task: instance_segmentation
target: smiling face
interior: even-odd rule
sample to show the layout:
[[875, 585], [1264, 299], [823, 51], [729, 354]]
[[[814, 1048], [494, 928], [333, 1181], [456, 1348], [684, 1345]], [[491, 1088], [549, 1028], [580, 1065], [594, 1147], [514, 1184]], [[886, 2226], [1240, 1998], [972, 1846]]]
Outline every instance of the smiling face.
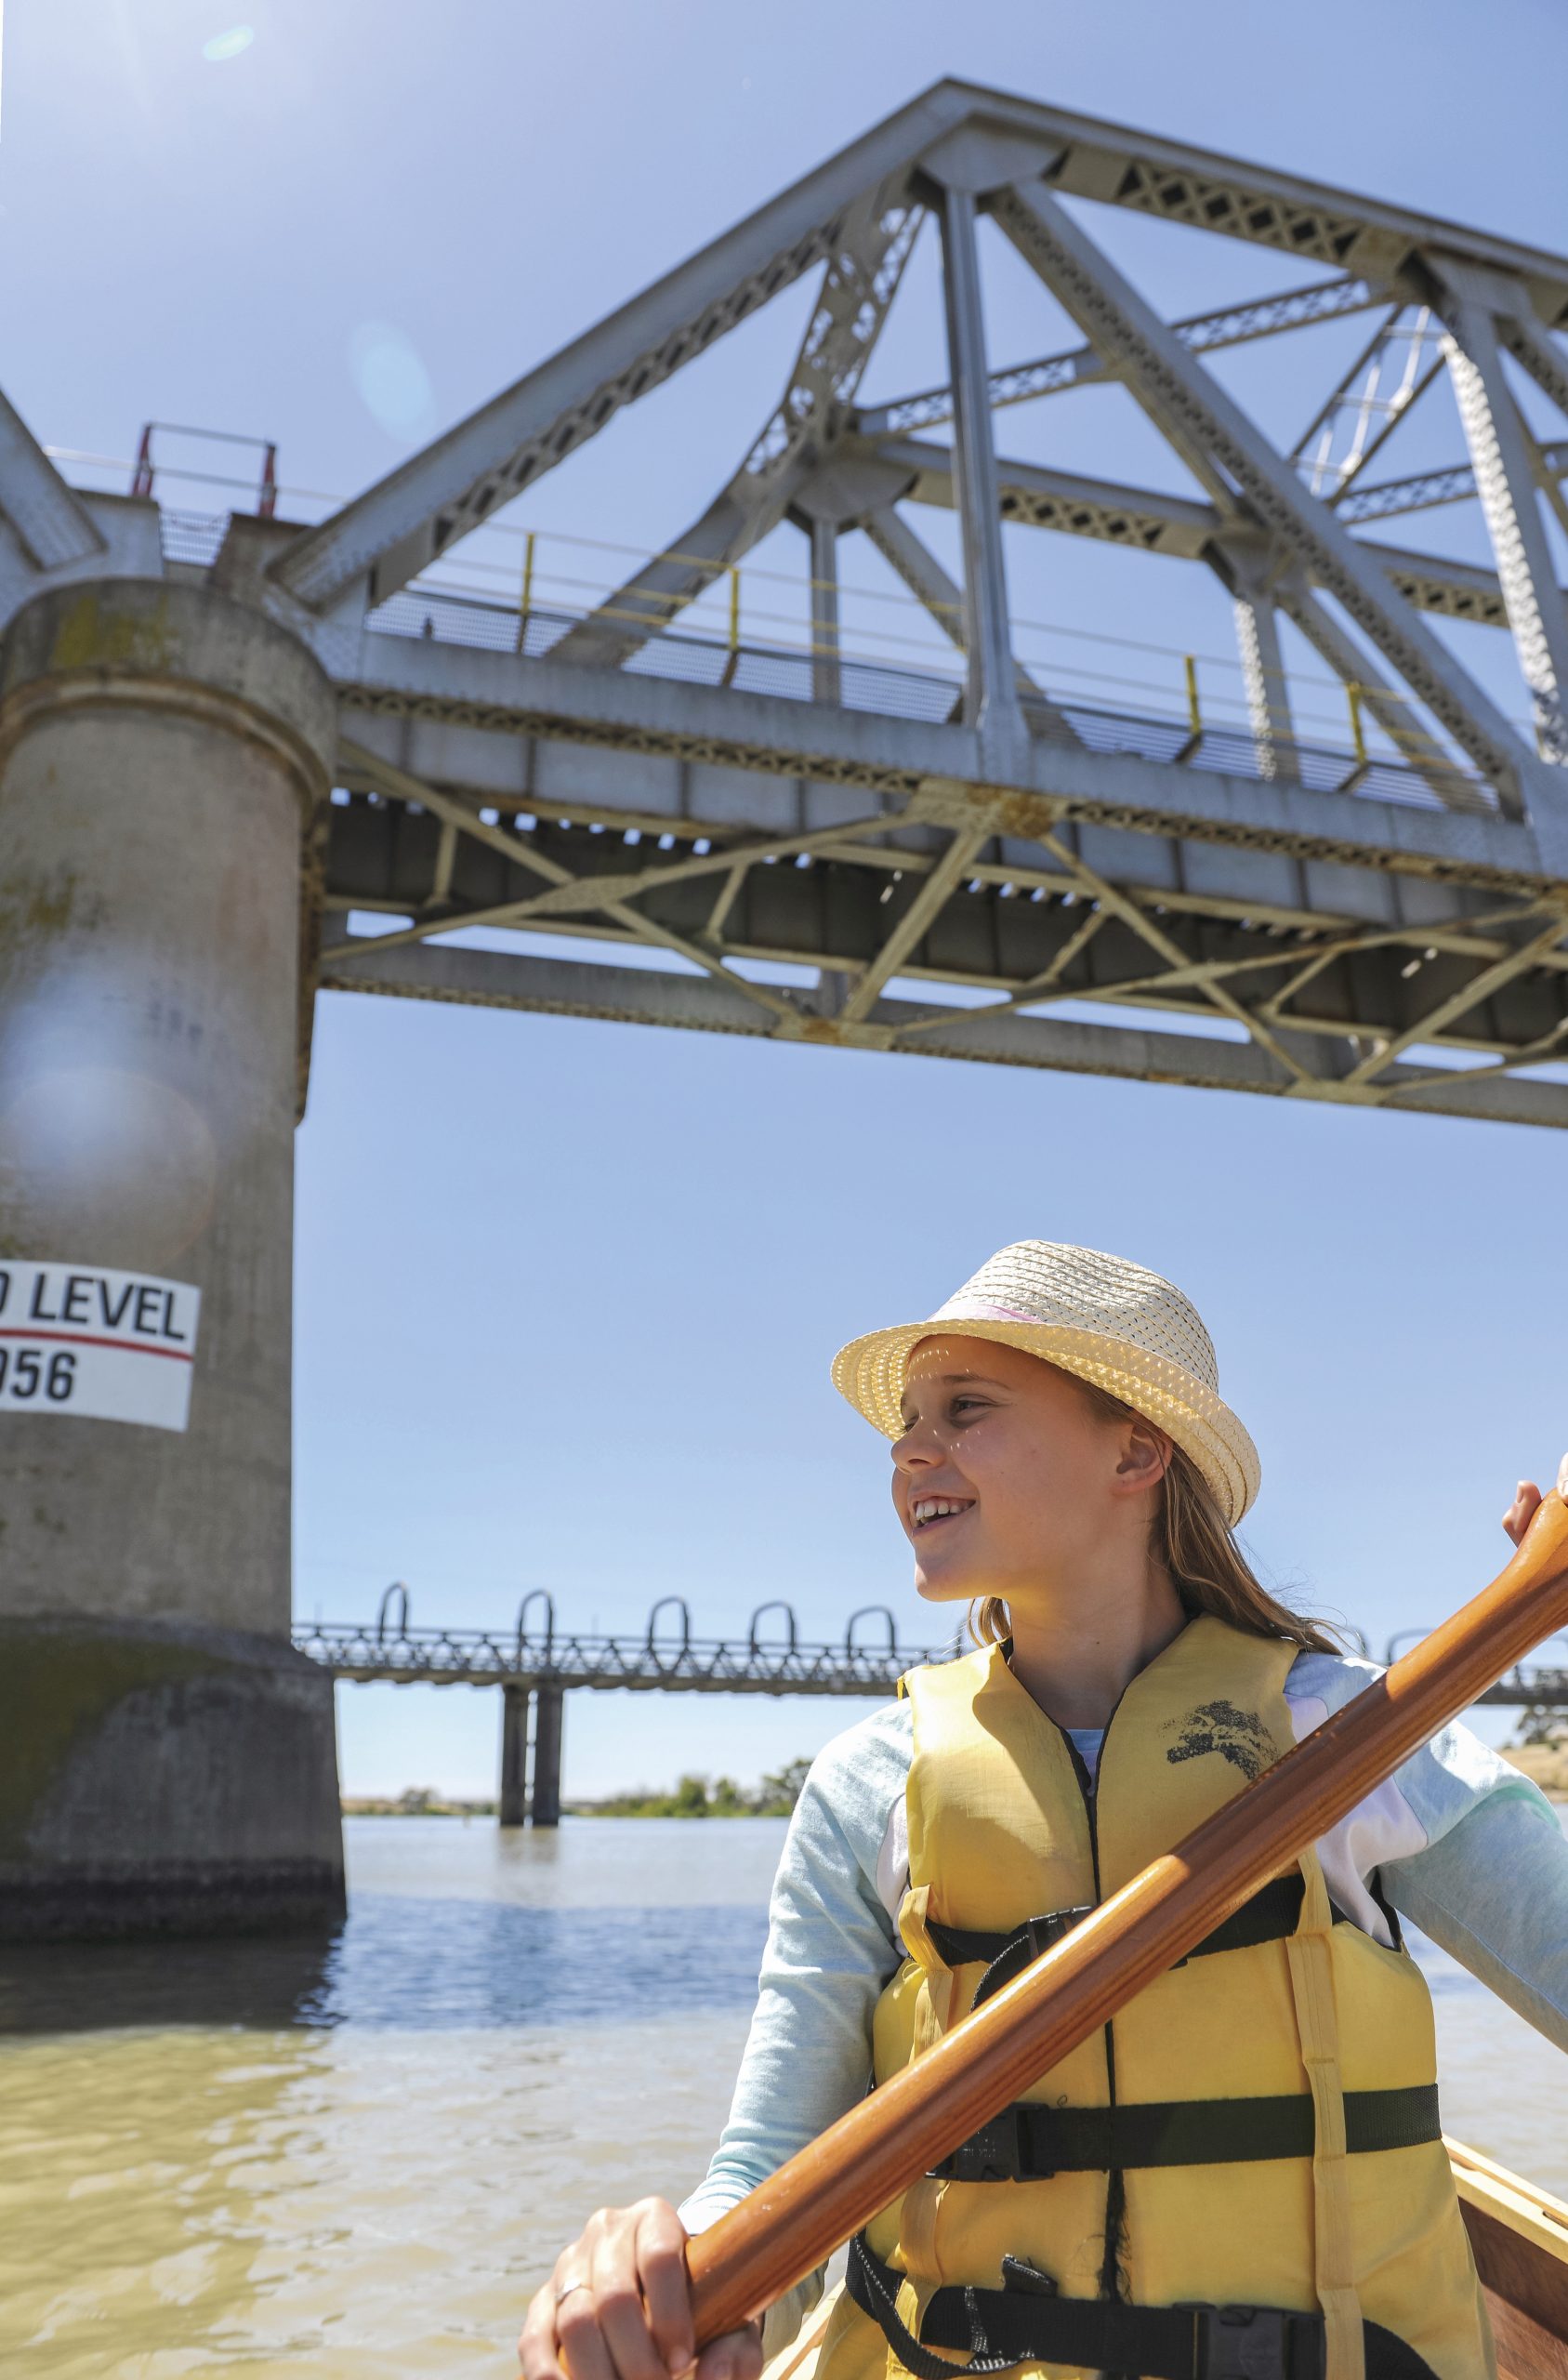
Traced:
[[1162, 1433], [1140, 1417], [1110, 1418], [1099, 1411], [1078, 1381], [1043, 1360], [1008, 1345], [954, 1334], [934, 1334], [919, 1342], [909, 1357], [903, 1403], [904, 1434], [893, 1447], [895, 1507], [915, 1551], [916, 1590], [927, 1599], [944, 1601], [992, 1595], [1004, 1597], [1016, 1614], [1094, 1589], [1095, 1582], [1145, 1550], [1171, 1445]]

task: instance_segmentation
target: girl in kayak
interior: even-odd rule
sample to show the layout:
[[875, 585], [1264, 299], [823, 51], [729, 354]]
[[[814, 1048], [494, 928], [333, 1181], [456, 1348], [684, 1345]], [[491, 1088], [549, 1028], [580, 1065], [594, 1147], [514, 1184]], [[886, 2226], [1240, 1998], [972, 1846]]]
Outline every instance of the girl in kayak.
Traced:
[[[1253, 1441], [1220, 1396], [1212, 1343], [1193, 1308], [1169, 1283], [1130, 1262], [1039, 1240], [1000, 1250], [933, 1316], [851, 1342], [833, 1368], [837, 1387], [893, 1444], [893, 1495], [925, 1599], [969, 1605], [974, 1652], [909, 1674], [898, 1700], [844, 1733], [813, 1764], [780, 1862], [758, 1998], [729, 2121], [705, 2181], [679, 2211], [659, 2199], [596, 2215], [532, 2304], [520, 2345], [525, 2378], [666, 2380], [693, 2360], [684, 2244], [839, 2117], [1363, 1688], [1374, 1673], [1265, 1592], [1233, 1538], [1259, 1487]], [[1485, 2380], [1496, 2370], [1483, 2305], [1440, 2130], [1430, 1997], [1399, 1930], [1408, 1916], [1558, 2044], [1568, 2048], [1568, 1845], [1544, 1796], [1458, 1726], [1429, 1743], [1317, 1845], [872, 2223], [851, 2246], [846, 2283], [816, 2354], [814, 2380], [931, 2380], [1027, 2364], [1183, 2380]], [[757, 2380], [764, 2354], [758, 2324], [705, 2348], [698, 2380]], [[784, 2344], [805, 2307], [799, 2291], [769, 2319], [769, 2347]], [[1522, 1482], [1504, 1526], [1520, 1540], [1540, 1495]]]

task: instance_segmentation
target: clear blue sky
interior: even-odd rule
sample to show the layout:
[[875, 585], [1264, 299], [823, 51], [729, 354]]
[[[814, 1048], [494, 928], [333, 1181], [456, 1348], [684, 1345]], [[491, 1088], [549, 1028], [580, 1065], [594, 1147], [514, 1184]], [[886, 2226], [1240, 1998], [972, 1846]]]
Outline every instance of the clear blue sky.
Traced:
[[[1217, 1338], [1224, 1386], [1260, 1442], [1266, 1481], [1248, 1540], [1270, 1577], [1377, 1633], [1436, 1617], [1497, 1567], [1497, 1514], [1520, 1471], [1553, 1469], [1568, 1435], [1562, 1340], [1564, 1142], [1550, 1133], [333, 996], [321, 1004], [310, 1110], [298, 1144], [296, 1606], [337, 1618], [368, 1614], [389, 1579], [409, 1580], [417, 1620], [507, 1626], [525, 1588], [552, 1587], [563, 1622], [636, 1627], [656, 1594], [684, 1593], [703, 1631], [731, 1629], [774, 1595], [825, 1634], [858, 1603], [911, 1605], [880, 1444], [832, 1393], [826, 1362], [852, 1331], [929, 1310], [997, 1243], [1029, 1234], [1099, 1243], [1166, 1271], [1196, 1298]], [[461, 0], [439, 15], [402, 0], [11, 0], [0, 105], [0, 271], [8, 393], [48, 443], [119, 457], [149, 416], [276, 437], [285, 483], [332, 492], [359, 486], [907, 96], [950, 72], [1568, 248], [1561, 136], [1568, 20], [1551, 0], [1328, 0], [1307, 14], [1232, 0], [1100, 0], [1096, 7], [803, 0], [784, 13], [692, 0], [603, 0], [590, 10]], [[801, 298], [601, 442], [592, 472], [540, 489], [526, 520], [631, 541], [674, 535], [730, 469], [766, 410], [799, 325]], [[751, 1777], [831, 1733], [843, 1706], [575, 1697], [568, 1710], [567, 1789], [588, 1792], [693, 1765]], [[343, 1770], [349, 1790], [493, 1783], [494, 1697], [359, 1689], [342, 1700]], [[1259, 251], [1229, 250], [1222, 286], [1191, 245], [1160, 296], [1179, 310], [1291, 278]], [[1048, 348], [1059, 325], [994, 259], [991, 340], [998, 361]], [[1122, 585], [1041, 538], [1031, 602], [1123, 606]], [[1146, 447], [1032, 444], [1019, 415], [1015, 449], [1154, 479]], [[916, 311], [874, 394], [941, 365]], [[1222, 604], [1195, 582], [1188, 637], [1229, 636]], [[1174, 635], [1169, 582], [1117, 616]]]

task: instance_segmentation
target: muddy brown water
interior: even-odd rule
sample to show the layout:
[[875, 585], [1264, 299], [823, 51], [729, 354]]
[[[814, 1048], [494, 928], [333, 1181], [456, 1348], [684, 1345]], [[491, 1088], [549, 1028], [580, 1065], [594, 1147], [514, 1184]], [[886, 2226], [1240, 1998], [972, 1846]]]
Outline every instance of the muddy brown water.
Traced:
[[[678, 2197], [700, 2175], [725, 2110], [751, 2007], [769, 1885], [784, 1831], [781, 1821], [569, 1820], [553, 1840], [446, 1818], [349, 1821], [350, 1919], [335, 1943], [12, 1952], [0, 1957], [0, 2373], [18, 2380], [178, 2380], [229, 2372], [255, 2380], [443, 2380], [449, 2373], [507, 2380], [522, 2306], [563, 2240], [593, 2207], [658, 2189]], [[1551, 2189], [1568, 2195], [1568, 2086], [1562, 2056], [1430, 1945], [1416, 1945], [1437, 2000], [1447, 2130]]]

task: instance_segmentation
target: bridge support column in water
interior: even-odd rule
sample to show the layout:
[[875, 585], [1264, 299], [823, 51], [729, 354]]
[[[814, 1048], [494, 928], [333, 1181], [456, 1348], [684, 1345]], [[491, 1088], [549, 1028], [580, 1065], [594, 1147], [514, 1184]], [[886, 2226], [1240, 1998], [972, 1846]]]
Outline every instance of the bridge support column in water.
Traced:
[[504, 1686], [503, 1691], [502, 1740], [498, 1822], [504, 1828], [523, 1826], [528, 1813], [528, 1736], [531, 1692], [528, 1687]]
[[343, 1907], [331, 1680], [289, 1645], [293, 1136], [310, 1015], [300, 979], [336, 718], [331, 686], [306, 648], [259, 613], [196, 587], [126, 577], [68, 585], [39, 595], [14, 617], [0, 653], [0, 1933], [10, 1937], [268, 1927], [324, 1920]]
[[559, 1686], [540, 1686], [536, 1692], [531, 1810], [532, 1822], [534, 1827], [558, 1828], [560, 1818], [560, 1780], [564, 1692]]

